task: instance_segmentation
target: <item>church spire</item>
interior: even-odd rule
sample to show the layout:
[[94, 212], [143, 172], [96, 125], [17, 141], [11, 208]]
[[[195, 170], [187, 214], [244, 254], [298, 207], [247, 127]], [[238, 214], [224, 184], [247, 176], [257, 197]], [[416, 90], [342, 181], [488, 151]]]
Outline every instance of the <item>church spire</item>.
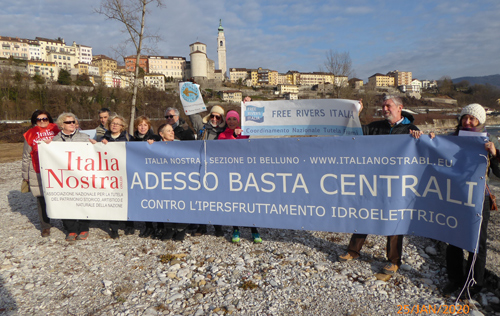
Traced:
[[223, 32], [224, 30], [221, 23], [223, 22], [221, 22], [222, 20], [221, 18], [220, 21], [218, 29], [219, 32]]

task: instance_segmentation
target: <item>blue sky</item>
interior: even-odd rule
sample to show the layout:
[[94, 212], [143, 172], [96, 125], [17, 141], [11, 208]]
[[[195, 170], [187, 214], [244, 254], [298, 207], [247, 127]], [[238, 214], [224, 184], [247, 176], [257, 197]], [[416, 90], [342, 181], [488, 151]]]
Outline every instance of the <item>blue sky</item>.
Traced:
[[[356, 77], [366, 81], [368, 77], [378, 72], [383, 73], [393, 70], [412, 71], [415, 79], [438, 79], [444, 76], [455, 77], [500, 74], [500, 0], [410, 1], [381, 0], [377, 1], [360, 0], [342, 1], [248, 0], [164, 1], [164, 7], [159, 9], [153, 6], [146, 22], [150, 31], [158, 33], [163, 38], [156, 48], [157, 55], [189, 57], [189, 44], [198, 41], [208, 44], [208, 58], [217, 61], [216, 44], [217, 29], [221, 18], [225, 31], [228, 67], [249, 68], [263, 67], [283, 72], [294, 70], [305, 72], [319, 71], [325, 60], [325, 54], [329, 49], [350, 53]], [[3, 4], [0, 14], [0, 35], [33, 39], [37, 37], [53, 38], [62, 37], [70, 45], [73, 41], [93, 47], [93, 54], [105, 54], [111, 57], [119, 57], [111, 50], [127, 38], [118, 22], [106, 20], [104, 16], [93, 13], [93, 9], [99, 6], [100, 0], [71, 1], [65, 0], [18, 0]]]

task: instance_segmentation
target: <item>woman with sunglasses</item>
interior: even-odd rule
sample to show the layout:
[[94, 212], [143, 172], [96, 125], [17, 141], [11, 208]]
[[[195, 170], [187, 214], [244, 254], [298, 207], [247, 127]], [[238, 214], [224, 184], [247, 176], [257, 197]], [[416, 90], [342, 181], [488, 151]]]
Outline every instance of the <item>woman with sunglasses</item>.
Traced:
[[[61, 130], [51, 141], [70, 142], [90, 142], [95, 145], [96, 141], [90, 138], [88, 134], [81, 133], [77, 127], [78, 123], [76, 116], [72, 113], [61, 113], [56, 121], [56, 123]], [[63, 225], [67, 232], [66, 241], [71, 242], [78, 240], [86, 240], [89, 235], [89, 225], [90, 221], [88, 220], [62, 219]]]
[[[216, 140], [221, 132], [222, 133], [225, 129], [224, 109], [220, 105], [216, 105], [211, 108], [210, 113], [202, 118], [199, 114], [190, 115], [189, 117], [195, 131], [198, 140]], [[207, 225], [203, 224], [199, 224], [196, 230], [195, 236], [200, 236], [207, 233]], [[225, 236], [221, 225], [214, 225], [215, 232], [215, 236], [220, 237]]]
[[41, 236], [46, 237], [50, 236], [50, 232], [51, 224], [46, 212], [46, 206], [41, 185], [40, 169], [38, 157], [38, 142], [52, 139], [59, 131], [59, 129], [48, 112], [44, 110], [36, 110], [31, 117], [31, 122], [33, 126], [23, 135], [25, 140], [24, 144], [22, 162], [22, 173], [23, 181], [27, 182], [32, 193], [37, 199], [37, 205], [39, 217], [41, 225]]
[[[117, 115], [111, 116], [108, 121], [109, 123], [108, 129], [105, 133], [101, 141], [105, 145], [111, 142], [118, 142], [133, 141], [134, 137], [130, 135], [127, 131], [128, 124], [123, 116]], [[118, 229], [120, 221], [109, 221], [109, 226], [110, 230], [109, 234], [112, 239], [115, 239], [119, 238]], [[125, 221], [125, 235], [133, 235], [135, 231], [133, 221]]]
[[224, 110], [220, 105], [216, 105], [211, 108], [210, 113], [202, 118], [199, 114], [190, 115], [189, 117], [192, 123], [194, 129], [197, 135], [197, 140], [213, 140], [217, 139], [219, 134], [223, 132], [225, 128]]

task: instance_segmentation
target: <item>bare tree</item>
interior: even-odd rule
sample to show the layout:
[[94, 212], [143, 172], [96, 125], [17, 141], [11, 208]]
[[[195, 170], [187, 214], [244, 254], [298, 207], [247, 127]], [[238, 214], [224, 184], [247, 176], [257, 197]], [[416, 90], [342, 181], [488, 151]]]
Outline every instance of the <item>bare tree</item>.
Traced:
[[128, 33], [129, 37], [125, 44], [132, 43], [135, 49], [136, 54], [135, 73], [133, 81], [133, 92], [131, 106], [129, 134], [133, 134], [133, 123], [135, 119], [135, 114], [139, 74], [139, 63], [143, 46], [143, 42], [147, 39], [153, 42], [159, 42], [159, 36], [155, 35], [150, 35], [145, 33], [145, 25], [146, 15], [150, 13], [147, 8], [151, 3], [155, 3], [157, 7], [163, 7], [163, 0], [102, 0], [100, 7], [94, 11], [97, 13], [105, 16], [109, 19], [117, 21], [123, 24], [125, 33]]
[[[326, 60], [323, 66], [326, 68], [326, 72], [332, 74], [336, 77], [347, 77], [347, 80], [354, 75], [354, 71], [352, 67], [352, 61], [349, 52], [339, 52], [335, 50], [329, 50], [326, 54]], [[336, 92], [336, 97], [338, 98], [342, 89], [347, 85], [347, 82], [344, 82], [344, 80], [339, 80], [337, 79], [334, 83], [334, 89]]]

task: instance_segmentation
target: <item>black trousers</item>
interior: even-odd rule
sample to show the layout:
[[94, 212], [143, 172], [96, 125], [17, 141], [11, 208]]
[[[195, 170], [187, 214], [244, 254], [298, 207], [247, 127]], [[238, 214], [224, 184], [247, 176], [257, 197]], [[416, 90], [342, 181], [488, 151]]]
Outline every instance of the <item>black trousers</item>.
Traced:
[[[446, 264], [448, 272], [448, 277], [450, 281], [459, 284], [463, 284], [466, 280], [468, 274], [473, 260], [474, 253], [469, 251], [468, 256], [467, 265], [464, 261], [464, 254], [463, 249], [452, 245], [448, 245], [446, 251]], [[475, 264], [473, 269], [474, 273], [474, 278], [477, 283], [477, 286], [482, 287], [484, 284], [484, 278], [487, 255], [487, 229], [490, 216], [490, 203], [488, 195], [485, 199], [483, 206], [483, 211], [482, 220], [479, 238], [479, 245]]]
[[[251, 229], [251, 233], [258, 233], [258, 229], [255, 227], [250, 227]], [[233, 226], [233, 231], [235, 230], [239, 230], [239, 227], [237, 226]]]
[[[157, 229], [164, 229], [164, 223], [162, 222], [157, 222], [156, 225]], [[154, 228], [153, 223], [154, 222], [145, 222], [145, 224], [146, 228], [150, 228], [152, 229]]]
[[132, 221], [110, 221], [108, 222], [109, 228], [113, 231], [118, 231], [120, 224], [121, 223], [125, 223], [125, 227], [130, 227], [134, 228], [134, 222]]
[[85, 231], [89, 231], [89, 225], [90, 221], [88, 220], [78, 220], [64, 219], [66, 220], [62, 220], [64, 226], [68, 233], [74, 233], [78, 234]]

